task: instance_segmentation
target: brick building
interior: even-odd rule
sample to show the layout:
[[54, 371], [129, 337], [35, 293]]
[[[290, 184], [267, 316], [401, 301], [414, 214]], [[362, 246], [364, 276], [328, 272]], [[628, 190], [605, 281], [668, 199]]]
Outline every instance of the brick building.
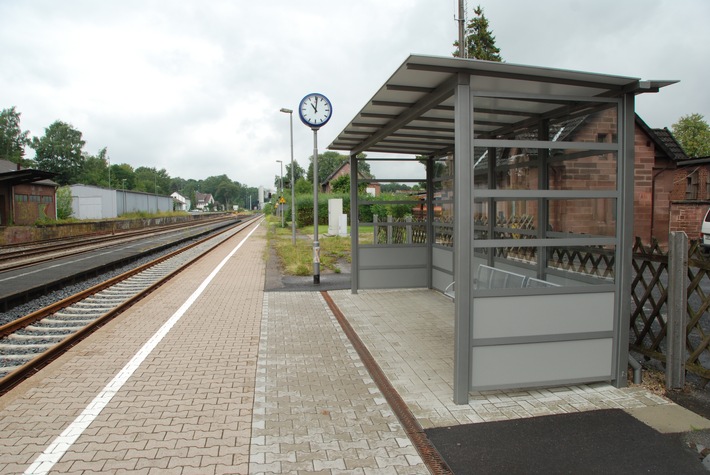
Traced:
[[[635, 155], [634, 178], [634, 234], [647, 244], [654, 238], [662, 245], [666, 245], [669, 230], [685, 230], [692, 239], [699, 234], [700, 219], [710, 204], [710, 158], [701, 163], [689, 160], [668, 129], [652, 129], [637, 115], [635, 119], [634, 142]], [[508, 149], [505, 154], [496, 157], [496, 182], [499, 189], [533, 189], [537, 188], [538, 170], [526, 164], [536, 162], [538, 153], [547, 153], [550, 189], [581, 190], [607, 190], [616, 188], [616, 156], [612, 153], [591, 155], [583, 151], [577, 152], [580, 157], [574, 160], [565, 159], [554, 150], [545, 151], [522, 149]], [[616, 204], [614, 200], [591, 200], [550, 200], [548, 226], [550, 231], [612, 235], [616, 225]], [[595, 143], [617, 143], [615, 110], [607, 110], [571, 119], [563, 123], [552, 124], [547, 134], [550, 140]], [[511, 201], [500, 204], [496, 210], [498, 221], [519, 221], [528, 216], [537, 216], [537, 200]], [[476, 183], [484, 183], [486, 176], [485, 150], [478, 152], [481, 162], [476, 170]]]
[[[329, 175], [321, 186], [321, 189], [326, 193], [332, 193], [332, 188], [331, 183], [337, 179], [345, 175], [349, 176], [351, 171], [350, 162], [346, 160], [342, 165]], [[369, 182], [366, 187], [366, 193], [373, 196], [379, 196], [381, 191], [381, 187], [379, 183]], [[360, 180], [371, 179], [371, 176], [365, 176], [362, 172], [358, 172], [358, 177]]]
[[59, 185], [48, 178], [55, 177], [54, 173], [31, 169], [23, 169], [18, 164], [5, 160], [0, 160], [0, 226], [17, 225], [33, 225], [38, 219], [56, 219], [56, 190]]

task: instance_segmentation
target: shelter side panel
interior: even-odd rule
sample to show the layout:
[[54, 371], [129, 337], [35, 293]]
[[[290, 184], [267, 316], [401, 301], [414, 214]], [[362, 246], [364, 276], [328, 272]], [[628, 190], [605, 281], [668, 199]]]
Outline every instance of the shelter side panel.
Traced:
[[474, 347], [472, 353], [472, 368], [471, 389], [476, 390], [533, 387], [586, 382], [607, 381], [611, 380], [612, 352], [612, 338], [595, 340], [569, 341], [478, 347]]
[[471, 388], [476, 390], [497, 388], [530, 387], [554, 384], [606, 381], [611, 379], [613, 348], [614, 292], [600, 293], [475, 298], [473, 303], [472, 348], [471, 356], [472, 370]]

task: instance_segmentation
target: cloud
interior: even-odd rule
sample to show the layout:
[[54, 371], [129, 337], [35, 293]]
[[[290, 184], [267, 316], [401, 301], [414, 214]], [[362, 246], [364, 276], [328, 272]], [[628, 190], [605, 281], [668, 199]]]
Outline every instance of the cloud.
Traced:
[[[147, 1], [31, 0], [24, 2], [0, 2], [0, 15], [4, 20], [0, 36], [4, 67], [0, 71], [1, 108], [16, 106], [22, 114], [22, 126], [38, 136], [55, 120], [67, 121], [83, 132], [89, 154], [107, 146], [112, 162], [166, 169], [171, 176], [200, 179], [223, 174], [250, 186], [273, 186], [273, 177], [279, 172], [276, 160], [290, 160], [289, 118], [278, 110], [283, 107], [294, 109], [305, 94], [316, 91], [328, 95], [334, 106], [333, 120], [319, 132], [319, 149], [323, 150], [410, 53], [450, 56], [457, 36], [454, 1], [408, 0], [362, 0], [355, 2], [316, 0], [258, 2], [243, 0], [183, 1], [151, 0]], [[669, 126], [682, 115], [697, 112], [710, 117], [710, 97], [703, 83], [709, 72], [706, 58], [710, 35], [704, 23], [710, 16], [710, 3], [703, 0], [551, 1], [512, 0], [482, 4], [506, 61], [656, 79], [679, 79], [683, 82], [656, 95], [639, 96], [636, 108], [652, 127]], [[294, 116], [294, 155], [300, 165], [306, 167], [313, 148], [312, 133]], [[392, 175], [388, 169], [374, 170], [376, 174]], [[416, 165], [410, 175], [421, 173]]]

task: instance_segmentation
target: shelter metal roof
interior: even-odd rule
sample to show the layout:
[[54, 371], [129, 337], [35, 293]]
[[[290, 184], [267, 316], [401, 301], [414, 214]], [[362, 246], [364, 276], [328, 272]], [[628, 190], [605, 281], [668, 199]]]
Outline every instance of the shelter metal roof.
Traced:
[[[645, 81], [635, 78], [468, 59], [411, 55], [403, 63], [328, 147], [333, 150], [346, 150], [353, 154], [367, 151], [434, 156], [444, 155], [454, 149], [454, 90], [460, 73], [470, 74], [470, 89], [476, 94], [474, 101], [475, 136], [492, 137], [511, 132], [537, 122], [543, 118], [571, 113], [570, 104], [575, 98], [618, 97], [628, 93], [654, 92], [678, 81]], [[580, 112], [590, 104], [579, 104]]]
[[57, 184], [49, 180], [58, 174], [55, 173], [32, 169], [18, 169], [17, 164], [6, 160], [0, 160], [0, 184], [5, 185], [12, 186], [20, 184], [38, 182], [47, 180], [46, 185], [57, 186]]

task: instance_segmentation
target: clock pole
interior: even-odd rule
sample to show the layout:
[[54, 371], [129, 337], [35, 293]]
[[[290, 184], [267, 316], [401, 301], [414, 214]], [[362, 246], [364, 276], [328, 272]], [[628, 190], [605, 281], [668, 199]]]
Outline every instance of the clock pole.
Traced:
[[320, 284], [320, 254], [318, 224], [318, 191], [320, 185], [318, 175], [318, 157], [317, 134], [318, 130], [330, 120], [332, 113], [332, 106], [328, 98], [321, 94], [317, 93], [312, 93], [305, 96], [301, 101], [299, 105], [299, 115], [302, 122], [313, 130], [314, 143], [313, 164], [313, 179], [314, 201], [313, 209], [314, 217], [313, 263], [313, 278], [314, 284]]
[[319, 242], [318, 219], [318, 193], [319, 189], [318, 166], [318, 155], [317, 136], [318, 128], [313, 126], [314, 149], [313, 156], [313, 169], [314, 191], [314, 230], [313, 253], [313, 284], [320, 284], [320, 253]]

